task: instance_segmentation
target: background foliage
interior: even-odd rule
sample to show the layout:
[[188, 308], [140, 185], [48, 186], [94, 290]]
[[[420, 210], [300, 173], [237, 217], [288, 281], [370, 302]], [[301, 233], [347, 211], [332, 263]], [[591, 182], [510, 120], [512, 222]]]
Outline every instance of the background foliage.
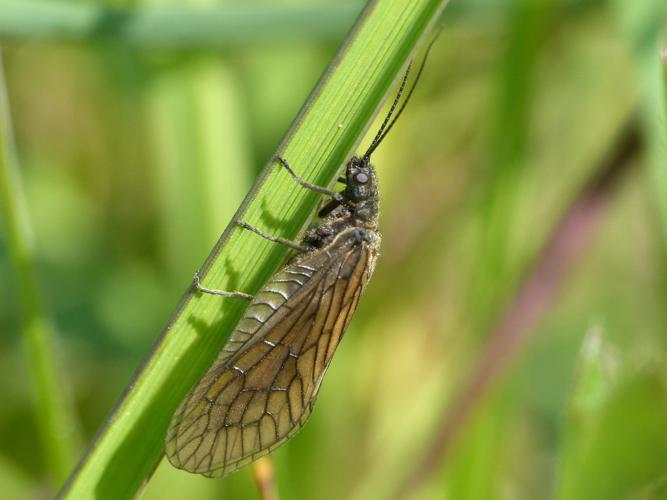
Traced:
[[[667, 498], [667, 375], [664, 187], [664, 114], [658, 72], [658, 49], [648, 42], [664, 19], [661, 2], [535, 0], [452, 2], [443, 15], [443, 29], [412, 104], [375, 157], [381, 182], [383, 253], [375, 276], [324, 383], [315, 412], [303, 432], [274, 454], [278, 489], [284, 498], [392, 498], [420, 470], [433, 469], [404, 490], [410, 497], [466, 499], [654, 499]], [[362, 5], [352, 1], [337, 10], [322, 2], [269, 2], [287, 21], [309, 29], [269, 30], [259, 21], [236, 36], [189, 36], [175, 24], [112, 23], [66, 36], [41, 26], [36, 17], [16, 15], [19, 2], [0, 0], [0, 35], [22, 182], [34, 232], [38, 282], [54, 326], [60, 377], [54, 388], [71, 392], [81, 443], [90, 443], [206, 256], [338, 47]], [[520, 294], [522, 281], [533, 274], [542, 247], [618, 141], [619, 133], [638, 109], [645, 143], [603, 205], [595, 224], [582, 227], [588, 242], [566, 268], [548, 306], [517, 344], [506, 343], [507, 356], [483, 393], [467, 392], [474, 404], [448, 446], [432, 456], [428, 452], [484, 357], [481, 353]], [[40, 416], [35, 414], [26, 351], [20, 335], [21, 301], [5, 228], [0, 233], [0, 386], [5, 404], [0, 405], [0, 480], [9, 498], [31, 498], [57, 489], [63, 479], [40, 440]], [[145, 498], [255, 498], [257, 494], [248, 469], [222, 480], [209, 480], [177, 471], [164, 461], [145, 490]], [[67, 9], [91, 9], [92, 3], [70, 2]], [[224, 7], [241, 15], [246, 7], [229, 2]], [[86, 448], [72, 437], [73, 457]], [[106, 8], [138, 7], [116, 2]]]

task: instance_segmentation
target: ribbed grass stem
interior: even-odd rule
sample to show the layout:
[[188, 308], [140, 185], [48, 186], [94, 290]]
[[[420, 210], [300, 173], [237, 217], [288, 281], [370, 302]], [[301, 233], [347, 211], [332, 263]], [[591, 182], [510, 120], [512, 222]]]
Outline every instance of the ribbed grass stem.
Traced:
[[[62, 492], [64, 498], [125, 498], [133, 495], [147, 478], [162, 455], [165, 432], [174, 409], [191, 386], [210, 364], [220, 350], [246, 304], [235, 300], [196, 294], [188, 289], [174, 315], [88, 453]], [[325, 186], [332, 185], [345, 161], [359, 141], [387, 92], [408, 59], [446, 4], [446, 0], [374, 0], [368, 4], [343, 46], [303, 108], [276, 153], [288, 160], [305, 181]], [[285, 257], [286, 250], [238, 227], [232, 220], [201, 270], [202, 282], [206, 287], [254, 293], [274, 273]], [[279, 166], [270, 161], [237, 212], [233, 220], [243, 220], [271, 234], [296, 239], [310, 218], [320, 198], [317, 194], [303, 189]]]

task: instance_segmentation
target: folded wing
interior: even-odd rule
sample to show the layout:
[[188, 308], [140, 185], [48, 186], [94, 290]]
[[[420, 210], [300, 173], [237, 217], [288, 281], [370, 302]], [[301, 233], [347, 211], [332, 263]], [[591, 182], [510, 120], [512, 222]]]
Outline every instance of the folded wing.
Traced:
[[376, 255], [374, 246], [358, 239], [353, 232], [343, 232], [327, 247], [299, 256], [279, 272], [262, 288], [248, 308], [217, 360], [187, 396], [173, 418], [166, 439], [166, 455], [175, 467], [210, 476], [226, 475], [270, 452], [282, 444], [298, 431], [310, 414], [323, 377], [338, 344], [357, 306], [359, 298], [372, 272]]

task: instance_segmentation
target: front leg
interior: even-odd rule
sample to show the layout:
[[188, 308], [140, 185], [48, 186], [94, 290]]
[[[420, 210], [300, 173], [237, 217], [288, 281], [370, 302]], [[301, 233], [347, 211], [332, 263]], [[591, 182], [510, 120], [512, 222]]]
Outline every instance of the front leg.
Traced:
[[278, 161], [287, 171], [292, 177], [295, 181], [303, 187], [309, 189], [318, 193], [323, 194], [329, 196], [340, 203], [345, 199], [342, 194], [326, 188], [305, 181], [299, 177], [284, 158], [280, 157], [275, 157], [275, 161]]

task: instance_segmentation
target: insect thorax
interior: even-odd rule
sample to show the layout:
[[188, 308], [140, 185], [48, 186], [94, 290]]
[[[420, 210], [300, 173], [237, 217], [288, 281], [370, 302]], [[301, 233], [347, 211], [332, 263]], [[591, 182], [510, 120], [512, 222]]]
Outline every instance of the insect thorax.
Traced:
[[359, 229], [359, 242], [364, 240], [373, 245], [379, 244], [378, 222], [379, 206], [379, 199], [377, 181], [375, 170], [368, 157], [361, 157], [353, 156], [348, 163], [346, 169], [346, 189], [341, 193], [343, 198], [339, 205], [326, 215], [322, 221], [307, 233], [304, 242], [315, 249], [325, 247], [333, 242], [336, 237], [349, 229]]

